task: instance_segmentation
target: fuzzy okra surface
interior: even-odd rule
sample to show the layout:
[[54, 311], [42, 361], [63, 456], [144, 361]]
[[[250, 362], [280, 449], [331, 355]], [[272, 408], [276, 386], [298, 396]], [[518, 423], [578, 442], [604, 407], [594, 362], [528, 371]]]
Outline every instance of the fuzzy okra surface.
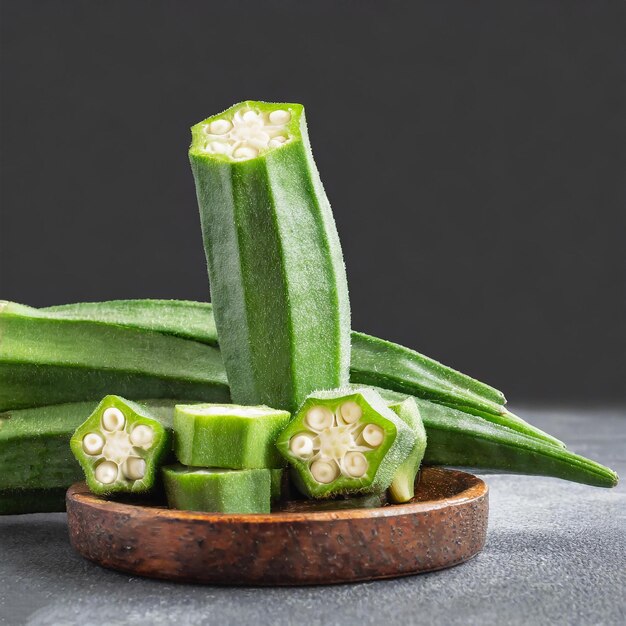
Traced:
[[[571, 481], [603, 487], [614, 487], [618, 480], [617, 475], [607, 467], [563, 449], [520, 434], [497, 424], [492, 424], [477, 416], [468, 414], [415, 397], [429, 441], [422, 464], [464, 467], [473, 470], [552, 476]], [[63, 492], [82, 476], [79, 465], [69, 452], [69, 441], [75, 430], [99, 402], [95, 400], [87, 403], [73, 403], [0, 413], [0, 513], [8, 514], [58, 510], [64, 510]], [[175, 401], [147, 401], [152, 411], [166, 426], [172, 424]], [[386, 390], [378, 390], [389, 403], [403, 402], [407, 396]], [[44, 440], [49, 437], [56, 439], [56, 447], [28, 445], [33, 441]], [[13, 420], [11, 428], [6, 427]]]
[[[507, 411], [503, 394], [483, 383], [403, 346], [353, 331], [351, 335], [351, 355], [350, 378], [352, 383], [376, 386], [416, 396], [481, 416], [488, 420], [557, 445], [562, 445], [560, 441]], [[105, 321], [130, 328], [154, 330], [157, 325], [160, 332], [188, 338], [213, 346], [218, 346], [212, 304], [187, 301], [153, 300], [133, 300], [69, 304], [39, 310], [39, 314], [74, 320]]]
[[275, 409], [265, 406], [250, 406], [215, 404], [177, 405], [174, 420], [174, 449], [177, 459], [185, 465], [234, 469], [282, 468], [285, 464], [275, 446], [276, 439], [283, 428], [289, 423], [291, 416], [289, 412]]
[[229, 401], [229, 389], [219, 350], [214, 347], [150, 330], [130, 328], [102, 321], [68, 319], [12, 303], [0, 303], [0, 411], [85, 400], [115, 394], [131, 398], [178, 398], [182, 400]]
[[347, 281], [340, 243], [331, 209], [314, 162], [302, 105], [290, 103], [275, 104], [247, 101], [194, 125], [189, 156], [196, 185], [216, 325], [233, 401], [240, 404], [265, 405], [293, 412], [313, 390], [339, 387], [348, 383], [350, 356], [350, 314]]

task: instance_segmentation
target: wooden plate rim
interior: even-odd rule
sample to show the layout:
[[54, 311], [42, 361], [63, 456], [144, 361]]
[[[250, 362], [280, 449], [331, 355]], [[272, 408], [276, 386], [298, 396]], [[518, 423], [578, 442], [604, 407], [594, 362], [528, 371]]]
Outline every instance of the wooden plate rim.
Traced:
[[331, 511], [289, 512], [278, 511], [268, 514], [244, 514], [214, 513], [177, 510], [144, 504], [135, 504], [104, 499], [89, 492], [87, 485], [83, 482], [76, 483], [69, 488], [66, 495], [66, 500], [83, 504], [97, 509], [108, 510], [115, 508], [118, 514], [148, 515], [174, 519], [192, 520], [216, 524], [248, 523], [257, 524], [267, 524], [304, 521], [328, 521], [392, 517], [417, 514], [463, 504], [487, 495], [489, 490], [487, 484], [475, 475], [457, 470], [445, 469], [446, 473], [454, 474], [456, 478], [468, 482], [467, 486], [456, 494], [437, 500], [430, 500], [397, 504], [390, 504], [384, 507], [343, 509]]

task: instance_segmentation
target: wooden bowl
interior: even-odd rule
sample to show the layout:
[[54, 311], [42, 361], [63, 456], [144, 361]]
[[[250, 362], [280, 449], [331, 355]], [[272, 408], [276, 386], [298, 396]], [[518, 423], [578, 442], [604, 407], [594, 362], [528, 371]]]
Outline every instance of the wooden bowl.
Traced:
[[296, 500], [286, 503], [270, 514], [223, 514], [180, 511], [152, 505], [138, 505], [106, 500], [91, 494], [84, 483], [74, 484], [67, 493], [67, 512], [71, 544], [81, 555], [103, 566], [142, 576], [195, 583], [241, 585], [292, 585], [338, 583], [395, 577], [441, 569], [461, 563], [476, 555], [484, 546], [488, 517], [488, 488], [482, 480], [468, 473], [436, 468], [425, 468], [416, 489], [416, 497], [410, 503], [372, 508], [342, 509], [340, 504], [317, 504]]

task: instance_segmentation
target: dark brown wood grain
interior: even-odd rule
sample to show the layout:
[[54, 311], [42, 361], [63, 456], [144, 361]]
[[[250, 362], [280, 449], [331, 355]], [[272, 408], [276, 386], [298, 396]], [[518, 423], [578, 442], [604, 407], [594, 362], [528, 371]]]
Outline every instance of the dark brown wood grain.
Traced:
[[249, 585], [287, 585], [336, 583], [395, 577], [440, 569], [461, 563], [476, 555], [484, 546], [488, 517], [488, 488], [484, 482], [469, 473], [426, 467], [417, 486], [415, 499], [408, 504], [356, 509], [316, 510], [307, 500], [286, 503], [270, 514], [258, 515], [213, 514], [171, 510], [161, 507], [108, 501], [91, 494], [84, 483], [75, 484], [67, 493], [68, 521], [71, 545], [83, 556], [105, 567], [154, 578], [212, 584]]

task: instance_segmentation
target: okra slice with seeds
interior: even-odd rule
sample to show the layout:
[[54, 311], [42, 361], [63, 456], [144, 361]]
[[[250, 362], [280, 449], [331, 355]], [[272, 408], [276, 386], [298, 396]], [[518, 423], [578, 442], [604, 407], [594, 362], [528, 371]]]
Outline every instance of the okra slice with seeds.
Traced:
[[339, 238], [330, 206], [313, 159], [302, 105], [293, 103], [272, 103], [245, 101], [194, 126], [189, 154], [196, 186], [216, 326], [233, 402], [249, 405], [264, 404], [293, 412], [313, 390], [335, 388], [348, 383], [350, 358], [350, 315], [347, 280]]
[[411, 428], [416, 435], [415, 443], [407, 458], [398, 469], [389, 488], [389, 495], [392, 502], [400, 503], [407, 502], [415, 496], [415, 482], [427, 445], [427, 437], [418, 406], [413, 397], [408, 397], [405, 401], [389, 404], [390, 408]]
[[308, 497], [323, 498], [343, 494], [365, 493], [382, 491], [389, 486], [399, 466], [407, 457], [414, 445], [416, 435], [387, 405], [378, 393], [370, 389], [361, 389], [351, 392], [341, 389], [327, 392], [317, 392], [308, 397], [294, 419], [280, 435], [276, 443], [278, 450], [294, 468], [293, 477], [298, 488]]
[[247, 406], [224, 404], [200, 404], [196, 405], [177, 405], [174, 419], [174, 449], [177, 459], [185, 465], [236, 469], [279, 468], [286, 465], [274, 445], [278, 435], [290, 420], [290, 413], [265, 406]]
[[195, 511], [229, 513], [270, 513], [272, 482], [270, 470], [262, 469], [231, 470], [227, 469], [189, 467], [179, 464], [164, 467], [162, 473], [169, 508]]
[[118, 492], [138, 493], [150, 491], [154, 485], [156, 472], [170, 449], [170, 434], [148, 409], [136, 403], [112, 395], [104, 398], [93, 413], [75, 432], [70, 442], [72, 452], [83, 468], [88, 486], [93, 493], [105, 495]]

